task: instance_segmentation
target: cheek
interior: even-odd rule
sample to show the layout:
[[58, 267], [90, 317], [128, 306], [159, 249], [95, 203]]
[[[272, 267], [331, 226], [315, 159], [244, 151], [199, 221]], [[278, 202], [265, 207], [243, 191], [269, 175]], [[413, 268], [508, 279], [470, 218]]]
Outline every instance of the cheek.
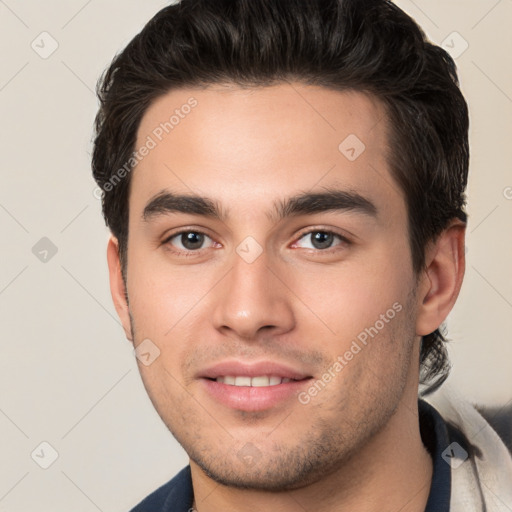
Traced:
[[349, 276], [351, 289], [350, 293], [352, 297], [353, 306], [347, 306], [367, 312], [367, 320], [373, 323], [381, 314], [385, 314], [388, 309], [397, 301], [404, 309], [409, 297], [410, 291], [414, 286], [414, 282], [409, 250], [400, 237], [396, 237], [393, 243], [384, 242], [369, 258], [362, 260], [360, 265], [354, 267]]
[[[324, 269], [313, 276], [308, 277], [304, 274], [297, 274], [293, 277], [292, 288], [303, 304], [308, 310], [303, 316], [298, 310], [298, 318], [305, 318], [311, 330], [315, 325], [318, 332], [323, 332], [339, 350], [365, 329], [374, 325], [381, 315], [394, 316], [396, 309], [404, 309], [412, 283], [406, 261], [400, 263], [395, 255], [387, 257], [384, 255], [364, 261], [328, 270]], [[393, 304], [397, 304], [394, 311]], [[389, 315], [385, 314], [391, 309]]]
[[300, 403], [304, 405], [309, 417], [322, 417], [325, 424], [336, 424], [347, 438], [360, 436], [360, 431], [380, 419], [378, 423], [395, 407], [403, 393], [409, 373], [411, 361], [411, 334], [407, 327], [407, 319], [409, 312], [405, 306], [384, 313], [384, 321], [378, 316], [367, 322], [362, 321], [358, 327], [354, 326], [355, 336], [345, 336], [340, 325], [340, 334], [335, 342], [325, 349], [330, 349], [330, 364], [318, 378], [299, 398]]
[[130, 310], [135, 321], [138, 333], [148, 337], [155, 336], [159, 338], [170, 336], [173, 330], [181, 329], [185, 323], [190, 325], [190, 319], [201, 300], [215, 284], [214, 274], [206, 272], [198, 266], [190, 265], [172, 266], [165, 262], [165, 258], [155, 258], [150, 255], [142, 255], [133, 250], [133, 256], [128, 265], [128, 290], [130, 302]]
[[[199, 424], [201, 409], [195, 401], [191, 399], [191, 395], [177, 370], [172, 364], [172, 360], [164, 353], [149, 366], [139, 366], [140, 373], [145, 389], [155, 409], [164, 422], [172, 432], [186, 432], [190, 425]], [[174, 354], [173, 358], [179, 357], [179, 354]]]

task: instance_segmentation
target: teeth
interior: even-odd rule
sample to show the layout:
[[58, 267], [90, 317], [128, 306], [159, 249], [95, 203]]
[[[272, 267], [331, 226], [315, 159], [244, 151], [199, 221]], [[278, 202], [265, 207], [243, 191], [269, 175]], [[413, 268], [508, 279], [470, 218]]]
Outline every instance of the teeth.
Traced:
[[270, 385], [270, 381], [269, 377], [265, 376], [260, 376], [262, 377], [254, 377], [251, 379], [250, 385], [253, 387], [267, 387]]
[[270, 386], [280, 384], [282, 379], [280, 377], [272, 376], [271, 376], [269, 380], [269, 384], [272, 385]]
[[251, 386], [251, 379], [250, 377], [242, 376], [238, 376], [235, 378], [235, 382], [234, 385], [237, 386]]
[[239, 386], [246, 387], [266, 387], [278, 385], [284, 383], [291, 382], [292, 379], [288, 378], [283, 378], [276, 376], [258, 376], [254, 377], [244, 376], [223, 376], [215, 378], [217, 382], [229, 385]]

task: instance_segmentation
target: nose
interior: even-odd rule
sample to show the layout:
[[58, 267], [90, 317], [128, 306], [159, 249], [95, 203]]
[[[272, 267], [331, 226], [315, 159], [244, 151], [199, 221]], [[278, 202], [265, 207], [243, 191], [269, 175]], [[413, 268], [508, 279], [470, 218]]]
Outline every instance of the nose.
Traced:
[[278, 271], [269, 267], [265, 252], [254, 261], [250, 263], [235, 254], [232, 268], [217, 287], [216, 304], [214, 310], [213, 321], [216, 328], [225, 334], [248, 340], [255, 340], [262, 335], [271, 335], [275, 336], [290, 331], [295, 326], [295, 317], [293, 311], [293, 292], [286, 284], [285, 276], [280, 276]]

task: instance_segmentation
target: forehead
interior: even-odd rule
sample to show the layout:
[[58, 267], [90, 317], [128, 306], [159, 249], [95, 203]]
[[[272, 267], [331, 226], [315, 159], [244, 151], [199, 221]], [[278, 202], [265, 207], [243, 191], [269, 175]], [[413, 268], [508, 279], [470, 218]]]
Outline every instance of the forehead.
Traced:
[[166, 189], [185, 194], [200, 194], [217, 198], [227, 208], [246, 213], [262, 211], [263, 205], [277, 198], [327, 186], [373, 195], [384, 206], [404, 207], [401, 193], [390, 174], [387, 163], [388, 147], [388, 123], [384, 106], [374, 96], [354, 91], [340, 91], [294, 83], [287, 83], [268, 87], [243, 89], [237, 86], [218, 86], [205, 89], [179, 89], [171, 91], [158, 99], [149, 107], [142, 119], [137, 136], [136, 151], [146, 146], [151, 148], [135, 167], [132, 177], [130, 208], [141, 212], [145, 201]]

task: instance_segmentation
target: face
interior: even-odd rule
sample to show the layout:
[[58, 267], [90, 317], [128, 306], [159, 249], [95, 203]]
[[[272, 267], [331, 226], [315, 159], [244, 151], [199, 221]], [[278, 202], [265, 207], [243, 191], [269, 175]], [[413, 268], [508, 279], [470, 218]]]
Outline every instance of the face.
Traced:
[[[247, 91], [236, 87], [174, 90], [158, 100], [147, 110], [139, 129], [136, 148], [151, 147], [133, 170], [129, 201], [129, 230], [126, 281], [133, 341], [153, 354], [138, 363], [145, 387], [158, 413], [197, 466], [221, 483], [248, 488], [281, 489], [300, 487], [339, 467], [381, 431], [396, 410], [408, 384], [414, 381], [417, 305], [408, 236], [405, 200], [389, 172], [386, 116], [380, 102], [359, 92], [338, 92], [319, 87], [286, 84]], [[178, 108], [172, 128], [164, 124]]]

